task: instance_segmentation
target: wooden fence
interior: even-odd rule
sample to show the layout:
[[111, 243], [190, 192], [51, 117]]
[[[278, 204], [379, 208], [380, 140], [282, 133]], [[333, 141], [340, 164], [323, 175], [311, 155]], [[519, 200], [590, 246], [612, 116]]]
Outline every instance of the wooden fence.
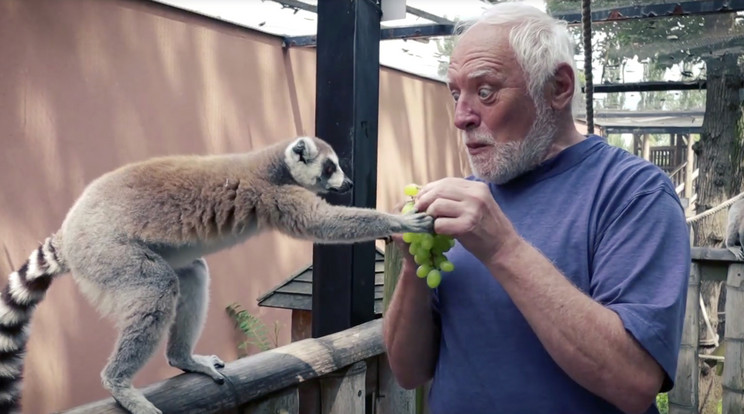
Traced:
[[[314, 414], [415, 414], [422, 411], [422, 390], [404, 390], [395, 382], [385, 357], [380, 318], [370, 322], [321, 338], [303, 340], [228, 363], [223, 371], [227, 379], [226, 384], [218, 385], [209, 377], [197, 374], [183, 374], [144, 388], [145, 396], [165, 413]], [[724, 340], [726, 346], [723, 376], [723, 414], [744, 414], [744, 324], [739, 316], [744, 314], [744, 262], [739, 262], [727, 249], [693, 248], [687, 299], [687, 305], [675, 387], [669, 394], [669, 414], [699, 414], [698, 382], [699, 364], [698, 334], [700, 315], [700, 280], [726, 281], [726, 320]], [[110, 398], [72, 409], [62, 414], [108, 414], [125, 412]], [[386, 285], [394, 286], [398, 268], [395, 260], [386, 260]], [[395, 249], [385, 249], [391, 256]]]
[[744, 414], [744, 366], [741, 361], [744, 354], [744, 325], [741, 317], [744, 313], [744, 263], [740, 262], [726, 249], [703, 248], [693, 248], [691, 270], [688, 286], [686, 312], [675, 387], [669, 392], [669, 414], [699, 414], [699, 408], [699, 337], [699, 323], [701, 315], [700, 298], [700, 280], [725, 281], [726, 293], [725, 313], [726, 319], [724, 341], [726, 348], [724, 358], [725, 363], [722, 377], [723, 393], [723, 414]]
[[[381, 319], [377, 319], [325, 337], [302, 340], [228, 363], [222, 370], [227, 381], [219, 386], [209, 377], [198, 374], [182, 374], [144, 388], [145, 396], [166, 414], [177, 413], [293, 414], [298, 413], [341, 414], [365, 413], [386, 414], [414, 414], [415, 391], [401, 389], [393, 378], [385, 357], [381, 328]], [[111, 397], [62, 412], [68, 414], [103, 414], [126, 413]], [[300, 398], [304, 405], [300, 411]]]

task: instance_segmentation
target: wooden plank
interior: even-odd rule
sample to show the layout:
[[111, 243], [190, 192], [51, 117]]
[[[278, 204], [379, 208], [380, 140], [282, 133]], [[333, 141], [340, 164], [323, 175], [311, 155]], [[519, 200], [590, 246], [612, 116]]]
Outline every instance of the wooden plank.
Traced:
[[299, 384], [300, 407], [298, 414], [320, 414], [320, 387], [318, 379], [314, 379], [312, 380], [303, 382]]
[[[732, 323], [739, 319], [732, 317], [725, 326], [725, 342], [726, 346], [724, 371], [722, 379], [723, 391], [723, 414], [739, 414], [744, 412], [744, 368], [742, 364], [744, 355], [744, 326], [740, 323]], [[726, 315], [739, 316], [744, 312], [744, 264], [734, 263], [729, 265], [728, 276], [726, 286], [726, 298], [725, 309]]]
[[702, 261], [725, 262], [741, 262], [728, 249], [722, 248], [696, 247], [691, 247], [691, 257], [693, 261]]
[[294, 280], [299, 281], [311, 283], [313, 282], [312, 275], [312, 270], [304, 272], [303, 273], [297, 276]]
[[366, 363], [360, 360], [349, 367], [327, 374], [319, 379], [320, 387], [321, 414], [340, 414], [365, 413], [365, 395]]
[[241, 414], [294, 414], [299, 412], [299, 396], [297, 387], [291, 387], [273, 393], [253, 402], [248, 403], [238, 411]]
[[416, 390], [407, 390], [399, 386], [391, 371], [386, 354], [378, 356], [378, 384], [379, 392], [377, 398], [376, 409], [375, 414], [416, 414]]
[[306, 339], [311, 338], [312, 313], [308, 310], [293, 310], [291, 317], [291, 341], [295, 342]]
[[276, 290], [277, 293], [293, 294], [300, 295], [304, 295], [310, 297], [312, 294], [312, 283], [304, 282], [296, 280]]
[[312, 302], [311, 297], [307, 296], [291, 294], [287, 294], [279, 292], [275, 292], [273, 295], [265, 299], [259, 306], [301, 310], [311, 310]]
[[727, 278], [729, 262], [699, 261], [699, 264], [701, 268], [701, 280], [710, 281], [722, 282], [726, 282]]
[[693, 262], [691, 267], [687, 293], [686, 308], [680, 350], [678, 357], [678, 366], [675, 379], [675, 386], [669, 393], [669, 414], [697, 414], [699, 397], [698, 390], [698, 384], [699, 370], [698, 366], [699, 314], [699, 298], [701, 274], [699, 263]]
[[[296, 386], [301, 382], [322, 376], [384, 352], [381, 329], [382, 319], [376, 319], [324, 337], [306, 339], [230, 362], [220, 371], [228, 378], [225, 384], [219, 385], [206, 375], [185, 373], [143, 388], [144, 395], [165, 413], [188, 413], [197, 412], [201, 414], [219, 413], [236, 408], [282, 389]], [[124, 413], [111, 397], [62, 412], [69, 414], [101, 414]]]

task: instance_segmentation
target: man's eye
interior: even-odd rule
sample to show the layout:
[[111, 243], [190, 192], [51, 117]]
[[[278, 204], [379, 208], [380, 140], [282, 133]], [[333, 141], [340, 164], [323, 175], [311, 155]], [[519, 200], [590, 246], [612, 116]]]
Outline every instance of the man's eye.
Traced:
[[454, 100], [457, 101], [459, 99], [459, 95], [461, 95], [457, 92], [451, 92], [451, 94]]
[[480, 90], [479, 88], [478, 94], [480, 98], [484, 99], [490, 96], [492, 91], [488, 88], [481, 88]]

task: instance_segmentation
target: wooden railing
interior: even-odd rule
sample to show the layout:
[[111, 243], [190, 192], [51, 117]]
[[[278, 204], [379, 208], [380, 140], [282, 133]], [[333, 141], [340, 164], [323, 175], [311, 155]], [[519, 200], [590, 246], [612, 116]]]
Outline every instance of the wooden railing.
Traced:
[[687, 200], [687, 210], [690, 212], [694, 211], [694, 206], [697, 196], [694, 191], [695, 181], [699, 174], [699, 169], [692, 169], [692, 166], [687, 163], [689, 162], [684, 162], [668, 173], [668, 174], [675, 188], [676, 194], [681, 198]]
[[668, 173], [674, 169], [677, 164], [685, 160], [680, 158], [679, 148], [674, 146], [657, 146], [649, 149], [650, 161], [661, 168]]
[[734, 255], [726, 249], [702, 248], [693, 248], [691, 270], [688, 286], [685, 320], [676, 376], [675, 387], [669, 392], [669, 414], [699, 414], [699, 361], [701, 357], [699, 353], [700, 289], [700, 280], [713, 280], [726, 282], [726, 292], [725, 315], [729, 316], [725, 325], [724, 343], [726, 347], [724, 358], [725, 363], [722, 376], [723, 392], [722, 408], [724, 414], [744, 413], [744, 365], [742, 359], [744, 355], [744, 324], [740, 323], [740, 316], [744, 314], [744, 262], [737, 261]]
[[[403, 389], [397, 385], [388, 365], [382, 339], [381, 318], [322, 338], [302, 340], [228, 363], [223, 370], [228, 381], [220, 386], [209, 377], [198, 374], [183, 374], [144, 388], [145, 396], [165, 413], [229, 413], [252, 414], [260, 413], [365, 414], [416, 414], [423, 405], [417, 401], [417, 391]], [[730, 315], [725, 326], [725, 363], [723, 373], [723, 414], [744, 413], [744, 323], [737, 323], [744, 314], [744, 262], [739, 262], [727, 249], [693, 248], [684, 325], [674, 389], [669, 392], [669, 414], [699, 414], [699, 354], [700, 280], [726, 281], [726, 299], [725, 314]], [[110, 398], [72, 409], [62, 414], [108, 414], [125, 412]], [[395, 261], [386, 261], [386, 274], [396, 275]], [[418, 390], [419, 401], [422, 393]]]
[[[414, 414], [415, 391], [404, 390], [398, 386], [391, 374], [385, 357], [380, 318], [322, 338], [303, 340], [227, 363], [222, 370], [227, 382], [219, 386], [208, 376], [197, 374], [182, 374], [144, 388], [145, 396], [166, 414], [171, 413], [238, 413], [242, 414], [275, 413], [294, 414], [300, 412], [300, 399], [305, 403], [302, 412], [325, 414], [354, 414], [358, 413], [377, 414]], [[111, 397], [66, 411], [65, 414], [99, 414], [126, 413]]]

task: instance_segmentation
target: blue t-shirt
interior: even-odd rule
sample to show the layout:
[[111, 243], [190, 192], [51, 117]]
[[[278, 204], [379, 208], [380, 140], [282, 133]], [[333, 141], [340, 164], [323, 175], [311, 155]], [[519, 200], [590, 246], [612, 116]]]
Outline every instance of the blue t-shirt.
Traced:
[[[661, 365], [667, 374], [662, 391], [670, 389], [675, 374], [684, 316], [690, 263], [689, 235], [682, 206], [667, 175], [654, 165], [621, 149], [608, 145], [602, 138], [594, 135], [566, 149], [537, 168], [504, 185], [490, 185], [492, 195], [520, 235], [547, 256], [574, 285], [619, 315], [626, 328]], [[431, 414], [484, 413], [613, 414], [621, 411], [574, 382], [551, 358], [512, 301], [488, 270], [458, 243], [447, 255], [456, 267], [453, 272], [444, 274], [441, 284], [433, 293], [434, 318], [441, 324], [440, 350], [429, 398]], [[659, 413], [653, 405], [647, 413]]]

